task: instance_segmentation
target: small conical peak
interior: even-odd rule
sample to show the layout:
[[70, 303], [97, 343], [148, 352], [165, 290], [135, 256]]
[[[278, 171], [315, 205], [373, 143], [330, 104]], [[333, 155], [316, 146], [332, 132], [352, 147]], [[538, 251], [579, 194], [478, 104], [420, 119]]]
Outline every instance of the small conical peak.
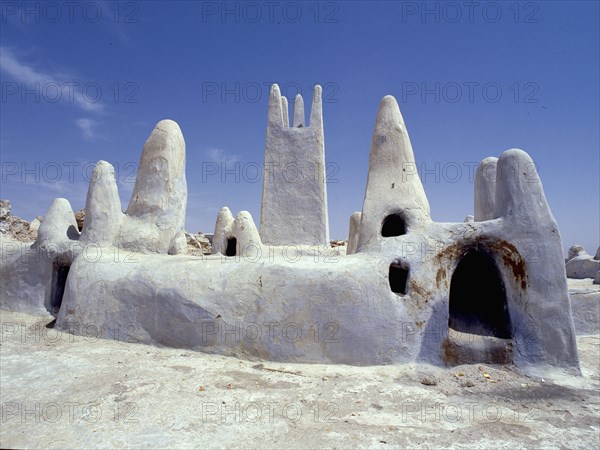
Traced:
[[381, 101], [379, 107], [376, 122], [376, 128], [381, 127], [388, 127], [391, 125], [399, 125], [404, 129], [404, 120], [400, 111], [399, 105], [394, 97], [390, 95], [386, 95]]
[[297, 94], [294, 101], [293, 125], [294, 128], [301, 128], [305, 127], [305, 123], [304, 102], [302, 96], [299, 94]]
[[545, 196], [542, 184], [533, 161], [525, 151], [518, 149], [511, 149], [504, 152], [497, 161], [497, 178], [495, 202], [495, 217], [518, 216], [522, 218], [527, 218], [530, 222], [537, 221], [541, 216], [551, 215]]
[[155, 129], [156, 130], [157, 129], [165, 132], [170, 133], [182, 134], [182, 132], [178, 124], [178, 123], [173, 120], [169, 119], [163, 119], [156, 124]]
[[321, 129], [322, 134], [323, 121], [322, 112], [322, 87], [319, 85], [315, 85], [313, 89], [313, 95], [310, 120], [309, 127], [316, 129]]
[[282, 98], [278, 84], [273, 84], [271, 88], [269, 100], [268, 115], [268, 126], [282, 127], [284, 123], [282, 107]]
[[494, 157], [487, 157], [481, 161], [476, 171], [474, 187], [474, 221], [478, 222], [483, 221], [494, 219], [496, 187], [497, 167], [498, 158]]
[[289, 127], [289, 107], [287, 98], [284, 96], [281, 97], [282, 104], [282, 108], [283, 124], [285, 127]]

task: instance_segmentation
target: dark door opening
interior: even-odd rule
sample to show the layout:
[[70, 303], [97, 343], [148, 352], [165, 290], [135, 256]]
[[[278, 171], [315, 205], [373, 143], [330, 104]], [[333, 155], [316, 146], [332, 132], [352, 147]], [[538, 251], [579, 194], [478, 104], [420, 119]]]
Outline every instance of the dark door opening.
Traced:
[[400, 214], [393, 214], [386, 217], [383, 222], [381, 232], [382, 237], [391, 237], [398, 236], [406, 234], [406, 226], [405, 222], [403, 218]]
[[452, 277], [450, 288], [449, 309], [449, 327], [460, 332], [508, 339], [512, 337], [509, 314], [507, 304], [505, 288], [496, 265], [489, 255], [479, 250], [469, 250], [463, 257], [456, 268]]
[[50, 310], [49, 312], [53, 315], [58, 315], [62, 302], [68, 274], [71, 266], [59, 264], [58, 262], [54, 262], [53, 265], [49, 304]]
[[233, 237], [234, 238], [229, 238], [227, 241], [226, 253], [224, 254], [227, 256], [235, 256], [236, 254], [237, 239]]
[[408, 267], [406, 267], [400, 263], [395, 262], [390, 265], [389, 272], [389, 280], [390, 288], [394, 293], [403, 294], [403, 295], [407, 293], [407, 284], [409, 273]]

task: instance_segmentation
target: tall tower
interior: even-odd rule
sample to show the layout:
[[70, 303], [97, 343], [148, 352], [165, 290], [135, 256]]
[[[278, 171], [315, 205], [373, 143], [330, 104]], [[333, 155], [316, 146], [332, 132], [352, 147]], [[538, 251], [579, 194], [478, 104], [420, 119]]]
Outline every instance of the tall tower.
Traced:
[[322, 113], [322, 90], [320, 85], [314, 86], [310, 123], [306, 127], [303, 98], [300, 94], [295, 97], [292, 126], [289, 125], [288, 103], [286, 98], [281, 96], [278, 85], [274, 84], [271, 89], [269, 101], [260, 228], [260, 236], [263, 243], [269, 245], [286, 245], [290, 244], [311, 245], [323, 245], [329, 243], [329, 236], [325, 171], [324, 140]]
[[388, 95], [383, 98], [380, 103], [371, 145], [367, 183], [364, 200], [356, 252], [361, 252], [378, 249], [383, 238], [404, 235], [412, 229], [420, 228], [431, 221], [429, 204], [418, 174], [413, 151], [404, 120], [394, 97]]

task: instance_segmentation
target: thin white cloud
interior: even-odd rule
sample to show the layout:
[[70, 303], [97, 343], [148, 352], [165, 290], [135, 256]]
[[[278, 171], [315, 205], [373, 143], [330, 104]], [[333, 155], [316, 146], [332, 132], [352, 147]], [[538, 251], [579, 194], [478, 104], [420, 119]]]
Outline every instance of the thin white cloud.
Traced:
[[84, 138], [89, 140], [95, 136], [93, 128], [95, 127], [97, 121], [87, 118], [80, 118], [75, 120], [75, 124], [78, 126], [81, 131]]
[[102, 9], [102, 23], [107, 26], [109, 31], [113, 33], [118, 39], [121, 44], [131, 48], [135, 48], [132, 39], [125, 29], [130, 26], [139, 22], [140, 2], [114, 3], [106, 1], [100, 1], [96, 2]]
[[[45, 215], [54, 198], [66, 198], [70, 203], [74, 211], [84, 208], [89, 184], [86, 180], [79, 180], [71, 181], [63, 179], [53, 181], [41, 179], [37, 182], [33, 180], [29, 180], [25, 183], [19, 182], [12, 182], [3, 186], [3, 198], [9, 198], [13, 207], [13, 214], [28, 220]], [[30, 201], [35, 197], [35, 202]]]
[[206, 153], [209, 159], [213, 162], [221, 164], [230, 165], [239, 162], [239, 156], [232, 154], [227, 154], [224, 150], [216, 148], [212, 148], [208, 150], [207, 149]]
[[[86, 111], [93, 112], [99, 112], [103, 109], [103, 105], [98, 101], [90, 101], [86, 99], [80, 89], [78, 89], [74, 83], [83, 84], [74, 77], [67, 74], [54, 71], [44, 71], [22, 61], [14, 54], [12, 50], [4, 46], [0, 46], [0, 70], [15, 80], [25, 84], [27, 89], [38, 89], [41, 96], [48, 92], [52, 92], [52, 101], [57, 98], [64, 102], [69, 102]], [[57, 93], [57, 89], [60, 89], [60, 93]]]

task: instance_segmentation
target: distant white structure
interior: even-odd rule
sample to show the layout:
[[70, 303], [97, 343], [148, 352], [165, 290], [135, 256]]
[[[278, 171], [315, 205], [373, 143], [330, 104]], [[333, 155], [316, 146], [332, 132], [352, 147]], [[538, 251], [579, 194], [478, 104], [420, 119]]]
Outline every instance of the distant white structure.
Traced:
[[[569, 248], [568, 258], [566, 264], [566, 269], [567, 277], [575, 279], [594, 278], [598, 278], [598, 272], [600, 272], [600, 246], [597, 250], [595, 255], [593, 256], [587, 253], [581, 245], [576, 245]], [[595, 280], [594, 284], [599, 284]]]

